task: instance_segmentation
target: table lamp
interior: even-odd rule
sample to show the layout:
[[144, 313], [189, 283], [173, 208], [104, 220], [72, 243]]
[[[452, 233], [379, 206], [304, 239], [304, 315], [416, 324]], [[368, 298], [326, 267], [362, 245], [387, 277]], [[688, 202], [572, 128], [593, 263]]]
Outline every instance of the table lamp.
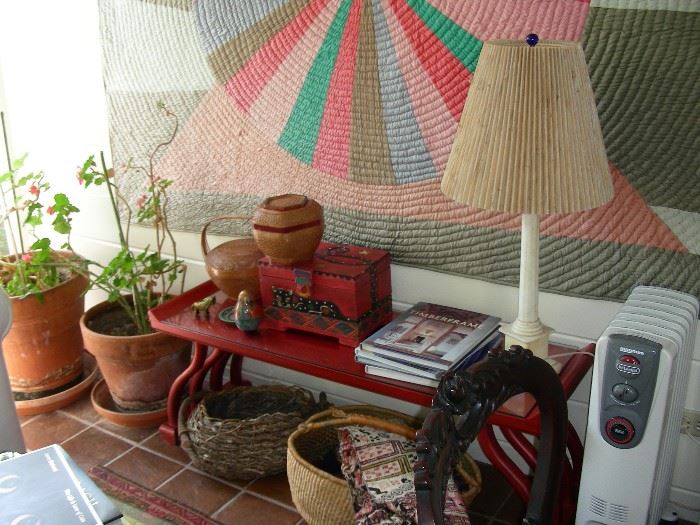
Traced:
[[539, 215], [576, 212], [595, 208], [609, 201], [614, 193], [600, 126], [583, 50], [578, 43], [566, 41], [538, 41], [537, 35], [531, 34], [523, 40], [493, 40], [484, 44], [458, 127], [441, 185], [443, 193], [458, 202], [477, 208], [522, 215], [521, 248], [518, 315], [513, 323], [501, 325], [501, 331], [506, 335], [506, 347], [517, 344], [529, 349], [539, 357], [547, 358], [550, 328], [542, 324], [538, 315], [539, 259]]

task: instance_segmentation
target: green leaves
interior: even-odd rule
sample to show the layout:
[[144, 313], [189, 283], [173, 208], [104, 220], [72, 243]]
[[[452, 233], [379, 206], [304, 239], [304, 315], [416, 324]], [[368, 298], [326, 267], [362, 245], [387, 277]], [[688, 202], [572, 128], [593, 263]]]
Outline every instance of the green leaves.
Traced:
[[[57, 285], [64, 279], [68, 272], [60, 272], [61, 266], [52, 256], [52, 248], [49, 238], [36, 238], [35, 228], [45, 223], [46, 215], [51, 216], [51, 225], [56, 233], [68, 236], [71, 231], [71, 215], [79, 211], [62, 192], [48, 198], [50, 187], [42, 171], [23, 173], [19, 172], [24, 168], [27, 154], [12, 162], [10, 170], [0, 176], [0, 187], [4, 200], [10, 207], [2, 218], [9, 225], [15, 228], [17, 243], [14, 236], [10, 237], [13, 242], [12, 251], [17, 256], [1, 258], [0, 263], [3, 272], [0, 284], [9, 295], [23, 297], [33, 294], [38, 294], [43, 290]], [[27, 250], [24, 238], [27, 233], [34, 235], [35, 241]], [[62, 245], [71, 246], [68, 238]]]
[[[108, 294], [108, 300], [119, 303], [131, 317], [141, 333], [147, 333], [151, 331], [146, 312], [161, 302], [163, 297], [168, 296], [175, 283], [180, 282], [182, 292], [186, 268], [185, 262], [178, 258], [174, 238], [168, 227], [167, 214], [167, 190], [174, 182], [159, 177], [152, 171], [158, 151], [171, 143], [177, 131], [178, 125], [177, 117], [161, 102], [158, 107], [166, 117], [173, 119], [174, 125], [168, 139], [155, 147], [148, 160], [147, 167], [135, 165], [130, 160], [117, 171], [108, 168], [101, 152], [97, 163], [94, 155], [89, 156], [78, 169], [77, 176], [79, 183], [87, 188], [92, 185], [104, 187], [108, 195], [114, 217], [120, 248], [118, 253], [104, 265], [91, 260], [90, 265], [94, 270], [89, 273], [90, 287], [101, 289]], [[128, 172], [144, 178], [143, 191], [135, 200], [128, 200], [120, 191], [115, 177]], [[129, 241], [129, 233], [132, 220], [152, 226], [151, 232], [154, 242], [143, 249], [132, 248]], [[57, 214], [56, 221], [63, 211], [63, 201], [56, 198], [52, 210]], [[133, 301], [126, 300], [124, 296], [131, 296]], [[54, 228], [60, 226], [54, 222]]]

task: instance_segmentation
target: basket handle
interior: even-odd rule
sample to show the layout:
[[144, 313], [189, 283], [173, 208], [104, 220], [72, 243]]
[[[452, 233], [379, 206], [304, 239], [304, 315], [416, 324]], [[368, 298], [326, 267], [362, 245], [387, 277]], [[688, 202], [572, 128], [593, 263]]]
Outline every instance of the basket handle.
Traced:
[[189, 396], [184, 398], [181, 403], [178, 412], [177, 424], [178, 430], [178, 437], [180, 437], [181, 442], [181, 446], [184, 450], [190, 448], [190, 444], [189, 431], [185, 423], [190, 411], [190, 407], [194, 405], [192, 404], [198, 402], [202, 399], [204, 392], [199, 392], [190, 398]]
[[229, 215], [225, 215], [216, 217], [207, 222], [202, 228], [200, 242], [201, 240], [201, 247], [203, 256], [206, 256], [210, 250], [209, 246], [207, 241], [206, 232], [208, 228], [213, 222], [221, 220], [242, 220], [246, 221], [251, 219], [251, 216]]
[[[416, 440], [416, 430], [407, 426], [386, 421], [375, 417], [358, 414], [351, 414], [341, 417], [319, 421], [301, 423], [299, 427], [309, 431], [334, 426], [346, 426], [350, 425], [367, 426], [394, 433], [402, 436], [408, 439]], [[335, 413], [338, 414], [342, 413], [342, 411]]]

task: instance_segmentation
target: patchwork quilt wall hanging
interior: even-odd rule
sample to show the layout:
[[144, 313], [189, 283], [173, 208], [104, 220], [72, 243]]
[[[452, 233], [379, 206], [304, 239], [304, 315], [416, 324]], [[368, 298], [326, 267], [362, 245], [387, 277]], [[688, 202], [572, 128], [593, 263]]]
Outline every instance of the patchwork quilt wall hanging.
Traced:
[[[700, 96], [700, 6], [696, 0], [322, 0], [100, 0], [100, 11], [113, 162], [117, 168], [129, 159], [143, 164], [154, 147], [169, 136], [172, 124], [156, 107], [160, 100], [179, 117], [179, 132], [155, 165], [157, 174], [173, 180], [169, 217], [175, 229], [197, 231], [213, 217], [226, 214], [249, 215], [264, 197], [286, 193], [306, 194], [324, 206], [327, 241], [371, 246], [391, 251], [393, 262], [507, 284], [518, 285], [520, 217], [463, 207], [441, 194], [440, 181], [483, 42], [495, 38], [521, 38], [534, 31], [543, 39], [581, 40], [590, 70], [615, 188], [614, 199], [604, 207], [581, 213], [541, 217], [541, 288], [562, 294], [622, 301], [637, 283], [664, 286], [700, 296]], [[122, 175], [124, 189], [134, 201], [143, 191], [143, 179]], [[222, 233], [249, 234], [245, 224], [230, 224]]]

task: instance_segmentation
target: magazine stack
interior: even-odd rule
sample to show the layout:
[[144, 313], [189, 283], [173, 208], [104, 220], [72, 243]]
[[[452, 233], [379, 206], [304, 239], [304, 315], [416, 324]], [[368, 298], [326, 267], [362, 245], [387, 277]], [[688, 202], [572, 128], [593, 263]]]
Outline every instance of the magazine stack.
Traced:
[[500, 323], [500, 318], [457, 308], [420, 302], [400, 314], [391, 322], [362, 342], [355, 350], [355, 360], [365, 365], [365, 373], [433, 387], [437, 386], [442, 375], [448, 371], [467, 367], [479, 361], [492, 349], [497, 347], [502, 341], [502, 334], [497, 330]]

